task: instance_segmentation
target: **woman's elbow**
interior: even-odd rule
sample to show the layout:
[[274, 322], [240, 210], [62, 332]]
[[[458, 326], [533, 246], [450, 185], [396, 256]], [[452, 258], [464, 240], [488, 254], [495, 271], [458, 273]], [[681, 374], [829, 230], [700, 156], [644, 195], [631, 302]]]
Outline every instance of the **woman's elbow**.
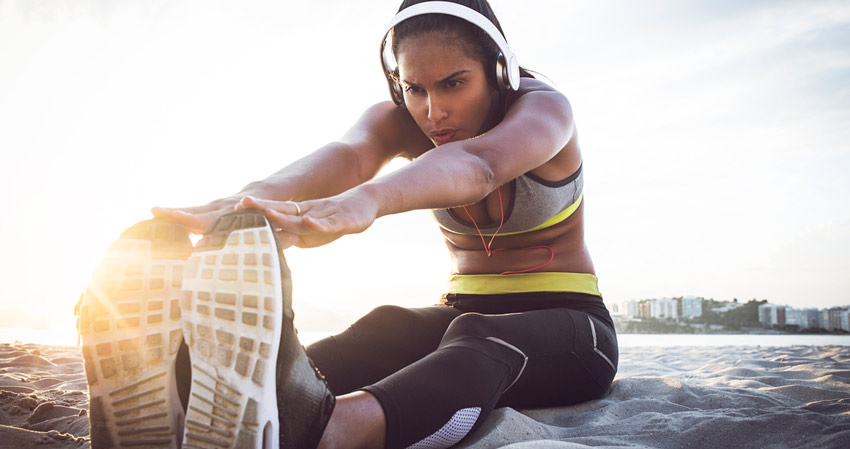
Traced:
[[495, 190], [502, 184], [497, 177], [498, 169], [493, 162], [479, 155], [472, 155], [473, 163], [473, 168], [470, 172], [474, 174], [470, 179], [474, 180], [475, 190], [475, 201], [479, 201]]

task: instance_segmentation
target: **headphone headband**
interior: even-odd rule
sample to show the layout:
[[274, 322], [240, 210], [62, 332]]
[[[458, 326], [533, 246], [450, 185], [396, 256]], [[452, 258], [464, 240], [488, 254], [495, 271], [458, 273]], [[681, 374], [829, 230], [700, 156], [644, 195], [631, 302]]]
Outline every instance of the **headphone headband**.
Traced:
[[385, 55], [385, 49], [387, 38], [393, 27], [406, 20], [416, 16], [428, 14], [444, 14], [460, 18], [471, 23], [486, 32], [498, 47], [505, 61], [506, 77], [503, 81], [513, 90], [518, 90], [520, 83], [520, 74], [519, 65], [515, 56], [511, 51], [505, 39], [493, 23], [483, 15], [472, 9], [458, 4], [445, 1], [428, 1], [406, 8], [397, 14], [386, 26], [381, 43], [381, 60], [385, 73], [389, 77], [393, 71], [390, 64]]

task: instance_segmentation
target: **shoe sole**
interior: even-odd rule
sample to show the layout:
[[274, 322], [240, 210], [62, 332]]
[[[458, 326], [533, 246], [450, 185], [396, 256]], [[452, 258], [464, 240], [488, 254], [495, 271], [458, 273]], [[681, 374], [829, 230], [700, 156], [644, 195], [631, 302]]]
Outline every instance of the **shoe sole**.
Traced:
[[110, 247], [92, 277], [81, 304], [79, 326], [85, 370], [89, 387], [91, 448], [98, 449], [129, 447], [148, 449], [179, 446], [178, 436], [182, 432], [183, 410], [178, 396], [175, 375], [175, 358], [183, 338], [179, 305], [183, 267], [193, 248], [187, 233], [180, 223], [163, 219], [153, 219], [130, 226]]
[[192, 390], [187, 411], [183, 447], [257, 449], [279, 447], [279, 428], [275, 381], [275, 372], [281, 329], [283, 290], [279, 252], [274, 234], [260, 211], [243, 210], [222, 217], [210, 227], [196, 247], [186, 266], [183, 287], [187, 293], [181, 304], [184, 330], [192, 362]]

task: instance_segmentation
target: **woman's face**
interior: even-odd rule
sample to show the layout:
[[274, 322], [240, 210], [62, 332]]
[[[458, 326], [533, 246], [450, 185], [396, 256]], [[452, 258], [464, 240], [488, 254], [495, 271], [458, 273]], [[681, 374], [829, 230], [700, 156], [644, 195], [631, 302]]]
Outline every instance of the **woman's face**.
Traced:
[[449, 142], [473, 138], [487, 131], [494, 123], [497, 92], [488, 84], [482, 63], [470, 57], [461, 47], [462, 43], [456, 43], [444, 35], [425, 34], [405, 39], [398, 47], [399, 72], [406, 107], [422, 131], [438, 146]]

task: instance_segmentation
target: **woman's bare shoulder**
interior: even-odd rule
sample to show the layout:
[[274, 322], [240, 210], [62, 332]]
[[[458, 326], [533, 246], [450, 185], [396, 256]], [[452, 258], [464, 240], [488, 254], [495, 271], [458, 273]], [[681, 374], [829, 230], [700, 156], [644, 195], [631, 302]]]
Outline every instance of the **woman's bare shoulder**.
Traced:
[[391, 153], [396, 156], [412, 159], [433, 146], [425, 134], [421, 131], [403, 105], [396, 105], [389, 101], [384, 101], [375, 104], [366, 109], [354, 126], [347, 132], [343, 140], [351, 146], [367, 146], [373, 149], [380, 148], [382, 152]]
[[561, 93], [557, 88], [548, 83], [536, 78], [525, 77], [521, 79], [520, 88], [517, 93], [542, 92], [554, 92]]
[[522, 78], [520, 88], [517, 92], [509, 96], [509, 106], [522, 104], [533, 109], [534, 115], [539, 117], [541, 113], [550, 114], [547, 116], [562, 123], [571, 123], [572, 108], [568, 99], [561, 91], [546, 82], [533, 78]]

